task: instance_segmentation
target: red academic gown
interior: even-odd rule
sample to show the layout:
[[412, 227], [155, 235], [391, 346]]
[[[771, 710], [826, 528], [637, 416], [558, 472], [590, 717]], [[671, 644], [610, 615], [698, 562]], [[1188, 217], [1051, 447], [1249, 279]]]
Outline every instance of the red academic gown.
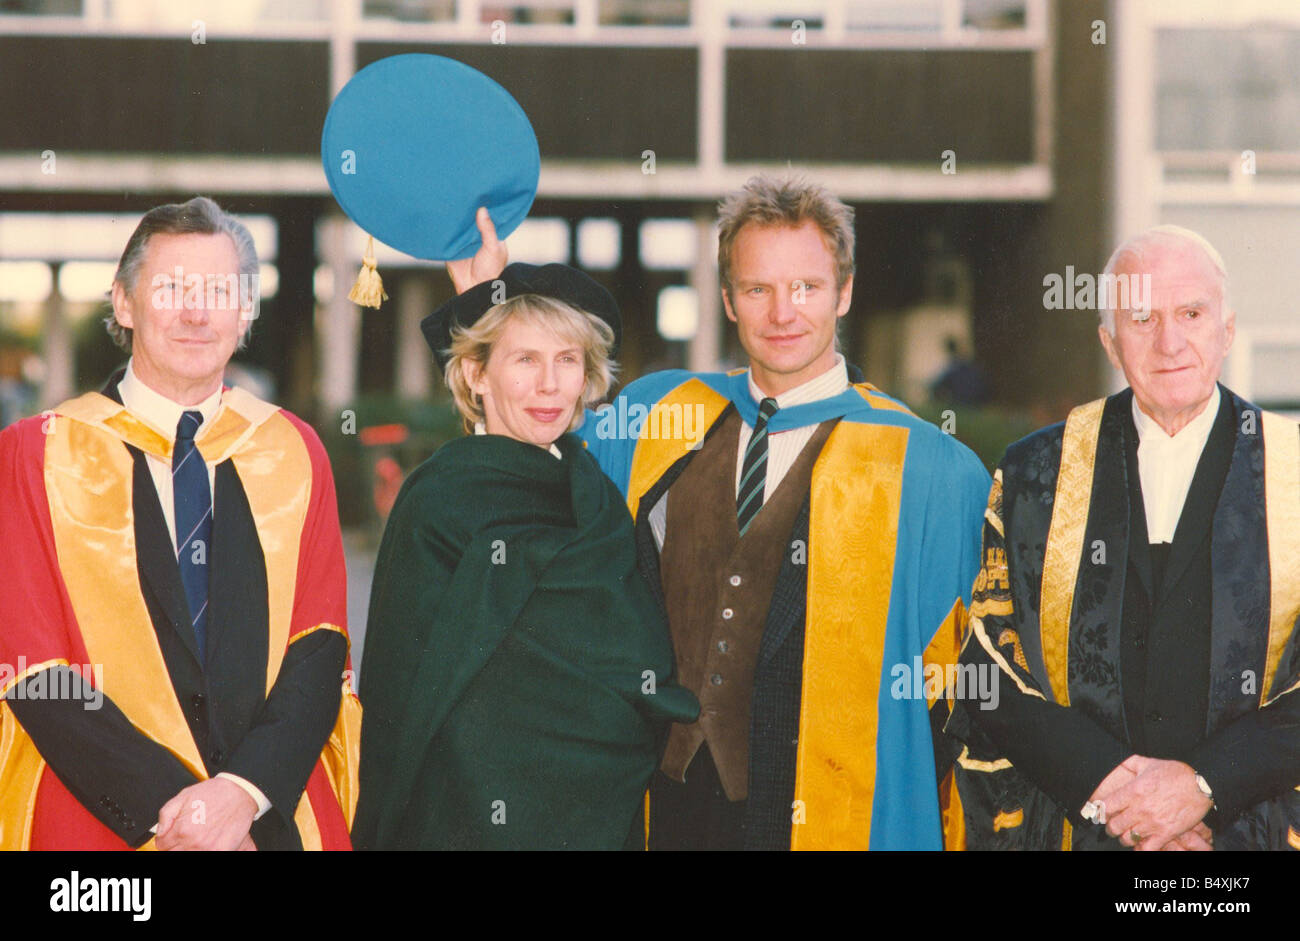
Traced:
[[[239, 389], [225, 389], [219, 409], [195, 442], [204, 459], [216, 464], [207, 648], [199, 657], [174, 556], [144, 454], [170, 460], [172, 443], [122, 407], [113, 378], [102, 393], [90, 393], [0, 431], [0, 568], [8, 579], [0, 598], [0, 802], [0, 849], [150, 849], [158, 807], [184, 786], [228, 770], [257, 784], [274, 806], [250, 831], [259, 848], [347, 849], [357, 792], [360, 711], [347, 668], [346, 578], [334, 487], [327, 457], [315, 432], [298, 418]], [[69, 667], [87, 677], [79, 697]], [[84, 708], [101, 694], [98, 708]]]

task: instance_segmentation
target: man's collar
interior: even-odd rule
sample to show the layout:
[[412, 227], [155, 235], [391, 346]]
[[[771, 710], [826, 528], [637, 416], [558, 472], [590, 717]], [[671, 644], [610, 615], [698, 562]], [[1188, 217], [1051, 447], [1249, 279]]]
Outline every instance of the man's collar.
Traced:
[[[775, 396], [779, 408], [783, 409], [832, 397], [846, 390], [849, 386], [846, 362], [842, 354], [836, 352], [834, 364], [823, 373], [793, 388]], [[755, 402], [761, 402], [767, 395], [755, 384], [751, 369], [745, 372], [749, 393]]]
[[222, 392], [221, 388], [198, 404], [187, 406], [177, 403], [147, 386], [134, 371], [132, 358], [128, 363], [117, 388], [123, 406], [140, 419], [168, 438], [173, 438], [182, 414], [186, 411], [200, 411], [205, 425], [215, 415], [220, 405]]
[[1209, 436], [1220, 407], [1221, 395], [1217, 382], [1210, 397], [1201, 412], [1173, 436], [1168, 435], [1153, 418], [1143, 412], [1137, 401], [1137, 396], [1133, 396], [1131, 407], [1139, 442], [1147, 442], [1156, 444], [1183, 445], [1191, 446], [1192, 442], [1198, 442], [1202, 447]]
[[[872, 406], [851, 386], [846, 385], [838, 393], [814, 400], [781, 408], [770, 419], [767, 426], [770, 433], [777, 433], [841, 417], [852, 412], [868, 411]], [[758, 403], [751, 394], [747, 370], [741, 370], [727, 376], [722, 390], [734, 405], [742, 419], [751, 426], [756, 423], [758, 412]]]

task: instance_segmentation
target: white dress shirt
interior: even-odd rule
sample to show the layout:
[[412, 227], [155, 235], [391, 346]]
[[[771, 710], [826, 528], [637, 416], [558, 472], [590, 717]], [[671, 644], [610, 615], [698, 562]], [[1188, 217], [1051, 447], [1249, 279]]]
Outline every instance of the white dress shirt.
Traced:
[[1219, 410], [1221, 396], [1217, 385], [1202, 412], [1172, 436], [1168, 435], [1155, 420], [1143, 413], [1135, 396], [1132, 403], [1133, 415], [1139, 438], [1138, 466], [1149, 540], [1151, 544], [1171, 543], [1199, 461]]
[[[203, 420], [195, 434], [216, 414], [220, 406], [221, 388], [197, 405], [182, 406], [147, 386], [134, 372], [132, 358], [117, 388], [124, 407], [174, 445], [177, 427], [183, 412], [199, 410]], [[177, 557], [173, 484], [171, 462], [147, 453], [146, 461], [156, 488], [174, 552]], [[241, 787], [257, 804], [256, 820], [270, 810], [271, 804], [260, 789], [242, 777], [226, 772], [219, 772], [217, 776], [231, 781]], [[213, 515], [215, 519], [215, 466], [206, 462], [210, 492], [213, 498]]]
[[[780, 432], [769, 433], [767, 438], [768, 454], [763, 501], [768, 501], [815, 432], [818, 424], [810, 424]], [[824, 373], [775, 397], [779, 409], [833, 397], [845, 391], [849, 386], [846, 363], [842, 354], [837, 353], [834, 365]], [[738, 495], [746, 448], [753, 434], [753, 426], [743, 421], [739, 435], [735, 484]], [[750, 395], [757, 404], [767, 397], [757, 386], [750, 371], [747, 376]]]
[[[769, 500], [815, 432], [818, 424], [811, 424], [768, 435], [768, 456], [763, 497], [764, 504]], [[836, 353], [834, 365], [824, 373], [775, 397], [780, 409], [833, 397], [849, 388], [846, 362], [842, 354]], [[657, 546], [662, 549], [666, 528], [667, 496], [666, 492], [647, 516]], [[753, 426], [743, 420], [739, 434], [736, 464], [735, 488], [738, 493], [746, 448], [753, 434]], [[754, 382], [751, 371], [747, 371], [748, 392], [757, 404], [767, 397]]]
[[[185, 411], [199, 411], [203, 420], [195, 434], [214, 416], [220, 406], [221, 388], [197, 405], [181, 406], [145, 385], [133, 371], [133, 359], [128, 365], [118, 388], [124, 407], [167, 440], [174, 443], [177, 428], [182, 415]], [[158, 494], [173, 550], [177, 556], [172, 469], [170, 461], [147, 453], [146, 460]], [[207, 466], [210, 492], [215, 497], [215, 468], [209, 462]], [[215, 516], [215, 500], [213, 510]]]

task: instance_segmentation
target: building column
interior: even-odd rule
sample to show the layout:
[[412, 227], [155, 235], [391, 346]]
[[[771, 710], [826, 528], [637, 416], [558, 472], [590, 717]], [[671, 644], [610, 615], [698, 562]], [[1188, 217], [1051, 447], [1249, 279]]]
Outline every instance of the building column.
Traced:
[[432, 312], [432, 293], [429, 282], [430, 273], [422, 269], [403, 278], [397, 298], [398, 318], [396, 334], [396, 391], [399, 398], [406, 400], [427, 399], [432, 390], [432, 354], [420, 329], [421, 320]]
[[70, 398], [74, 395], [75, 375], [74, 353], [71, 332], [67, 320], [66, 303], [58, 288], [60, 263], [51, 263], [53, 282], [51, 293], [44, 306], [42, 356], [46, 368], [41, 393], [41, 408], [49, 408]]
[[695, 335], [687, 344], [687, 369], [699, 372], [717, 371], [720, 365], [722, 307], [719, 276], [716, 260], [717, 246], [712, 208], [706, 206], [696, 210], [694, 221], [697, 242], [696, 261], [691, 271], [689, 283], [696, 293], [698, 305], [698, 323]]
[[274, 338], [273, 348], [282, 359], [276, 363], [285, 378], [280, 392], [282, 404], [300, 415], [313, 415], [316, 402], [315, 385], [315, 336], [312, 327], [315, 304], [314, 277], [316, 265], [316, 229], [317, 213], [309, 202], [294, 200], [276, 215], [278, 230], [277, 264], [279, 272], [279, 285], [275, 306], [275, 315], [268, 331]]
[[316, 327], [318, 338], [318, 394], [323, 413], [336, 418], [340, 411], [353, 403], [357, 389], [360, 325], [360, 312], [347, 295], [358, 271], [359, 259], [351, 258], [348, 248], [349, 221], [340, 215], [330, 215], [320, 222], [320, 242], [323, 261], [332, 273], [333, 288]]

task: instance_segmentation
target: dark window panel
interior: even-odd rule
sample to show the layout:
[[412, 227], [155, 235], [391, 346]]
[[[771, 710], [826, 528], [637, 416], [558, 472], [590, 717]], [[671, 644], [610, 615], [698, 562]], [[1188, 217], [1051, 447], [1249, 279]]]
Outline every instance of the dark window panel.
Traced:
[[527, 114], [537, 135], [542, 159], [625, 159], [638, 173], [643, 150], [654, 149], [657, 160], [694, 160], [697, 152], [697, 55], [694, 49], [569, 47], [510, 45], [365, 44], [357, 45], [357, 69], [386, 56], [412, 52], [432, 53], [456, 59], [490, 76], [512, 94]]
[[228, 41], [210, 39], [196, 46], [187, 35], [171, 39], [63, 37], [0, 37], [0, 57], [6, 81], [0, 82], [0, 150], [76, 150], [118, 153], [292, 155], [319, 154], [320, 135], [329, 101], [328, 45], [322, 42]]
[[959, 173], [963, 163], [1033, 163], [1034, 102], [1031, 53], [822, 50], [801, 48], [793, 50], [739, 49], [728, 51], [726, 158], [730, 161], [918, 162], [939, 165], [943, 150], [955, 150]]

